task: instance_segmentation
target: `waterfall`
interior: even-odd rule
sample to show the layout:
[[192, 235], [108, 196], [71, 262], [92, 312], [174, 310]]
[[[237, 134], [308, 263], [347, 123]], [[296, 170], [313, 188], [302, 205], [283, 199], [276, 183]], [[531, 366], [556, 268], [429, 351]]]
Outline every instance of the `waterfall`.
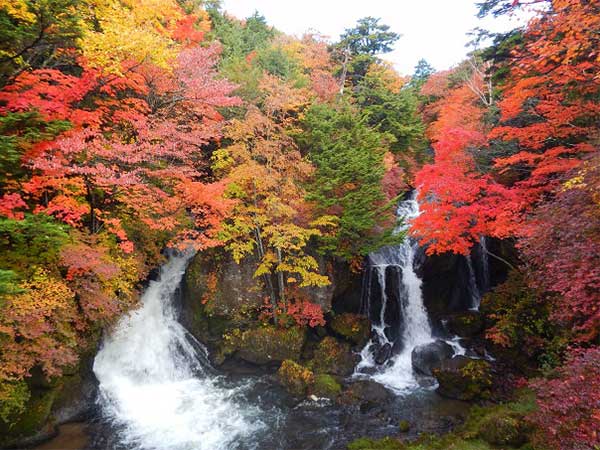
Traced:
[[[421, 288], [422, 282], [415, 271], [416, 265], [415, 257], [419, 246], [417, 240], [407, 237], [401, 245], [390, 247], [386, 247], [369, 255], [367, 271], [370, 271], [369, 284], [375, 272], [381, 291], [381, 306], [377, 320], [373, 320], [374, 336], [361, 352], [361, 360], [357, 366], [355, 374], [359, 376], [371, 373], [370, 377], [397, 392], [403, 392], [419, 386], [414, 375], [411, 362], [411, 353], [414, 347], [433, 341], [431, 328], [424, 305]], [[386, 322], [385, 313], [388, 306], [388, 298], [386, 282], [386, 275], [390, 269], [395, 269], [398, 275], [399, 292], [397, 296], [400, 315], [396, 324]], [[384, 366], [376, 366], [374, 354], [376, 350], [386, 344], [392, 344], [385, 330], [394, 325], [399, 327], [400, 334], [401, 350]], [[399, 204], [397, 215], [405, 221], [400, 231], [406, 231], [410, 225], [410, 221], [419, 215], [419, 206], [414, 192], [412, 196]], [[369, 313], [371, 310], [371, 290], [369, 285], [365, 299]]]
[[466, 258], [468, 273], [468, 287], [469, 293], [471, 297], [471, 305], [470, 309], [474, 310], [478, 310], [480, 305], [481, 299], [481, 293], [478, 286], [477, 281], [476, 275], [471, 256], [467, 254]]
[[479, 242], [479, 252], [480, 256], [479, 261], [480, 277], [477, 276], [471, 255], [466, 255], [466, 260], [468, 272], [468, 288], [471, 299], [471, 305], [470, 309], [475, 310], [479, 310], [482, 297], [490, 288], [490, 280], [489, 257], [487, 247], [487, 242], [485, 236], [481, 236]]
[[226, 388], [219, 386], [219, 379], [211, 373], [206, 350], [201, 344], [194, 340], [177, 320], [173, 302], [191, 254], [179, 254], [171, 257], [161, 270], [159, 280], [150, 282], [142, 297], [140, 308], [123, 317], [112, 332], [105, 337], [102, 347], [95, 359], [93, 369], [99, 383], [99, 403], [102, 413], [118, 428], [121, 445], [148, 450], [160, 449], [177, 450], [189, 449], [206, 450], [229, 449], [266, 425], [255, 417], [259, 412], [256, 407], [242, 406], [237, 399], [242, 388]]
[[489, 290], [491, 286], [490, 275], [489, 260], [489, 256], [487, 246], [487, 239], [485, 236], [481, 236], [480, 241], [481, 254], [482, 274], [482, 283], [481, 292], [485, 293]]

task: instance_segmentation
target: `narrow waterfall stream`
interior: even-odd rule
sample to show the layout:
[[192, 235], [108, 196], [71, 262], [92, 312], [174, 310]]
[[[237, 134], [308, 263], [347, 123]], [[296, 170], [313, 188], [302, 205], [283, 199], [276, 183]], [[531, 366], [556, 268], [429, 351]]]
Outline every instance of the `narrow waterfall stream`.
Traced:
[[475, 311], [479, 310], [480, 305], [482, 296], [478, 285], [477, 280], [475, 269], [473, 263], [472, 257], [467, 254], [466, 258], [468, 273], [468, 288], [471, 299], [471, 304], [470, 309]]
[[[379, 315], [373, 322], [374, 336], [361, 352], [361, 359], [356, 370], [356, 375], [369, 374], [372, 379], [399, 393], [409, 391], [419, 386], [418, 381], [413, 372], [411, 361], [411, 353], [414, 347], [433, 341], [432, 331], [424, 305], [421, 289], [422, 282], [415, 271], [417, 262], [416, 258], [419, 245], [415, 239], [407, 237], [402, 244], [392, 247], [387, 247], [369, 255], [365, 307], [369, 313], [372, 309], [371, 289], [373, 280], [378, 283], [381, 293], [381, 303]], [[399, 231], [406, 231], [410, 226], [410, 221], [419, 215], [419, 206], [414, 192], [410, 197], [399, 204], [397, 216], [405, 221]], [[387, 280], [391, 277], [398, 277], [398, 320], [387, 322], [386, 315], [389, 305]], [[398, 349], [398, 343], [402, 346], [386, 365], [377, 365], [376, 353], [386, 346], [392, 351]], [[400, 330], [392, 330], [392, 326], [397, 326]]]
[[235, 448], [233, 444], [265, 427], [259, 408], [238, 402], [241, 387], [227, 388], [219, 386], [218, 378], [212, 375], [205, 348], [192, 337], [177, 321], [173, 301], [191, 255], [177, 255], [171, 257], [167, 264], [162, 267], [158, 281], [151, 281], [142, 298], [142, 306], [121, 319], [117, 326], [105, 339], [102, 347], [95, 359], [93, 369], [99, 382], [100, 406], [103, 414], [109, 418], [119, 432], [119, 441], [125, 448], [218, 450]]

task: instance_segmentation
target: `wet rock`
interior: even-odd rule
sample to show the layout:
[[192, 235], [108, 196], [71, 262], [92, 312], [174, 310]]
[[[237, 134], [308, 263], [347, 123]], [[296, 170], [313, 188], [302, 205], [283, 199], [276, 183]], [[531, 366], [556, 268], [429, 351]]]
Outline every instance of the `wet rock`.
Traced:
[[371, 325], [369, 319], [361, 315], [349, 313], [345, 313], [334, 316], [330, 323], [331, 329], [338, 335], [356, 345], [362, 347], [368, 342], [371, 329]]
[[306, 395], [310, 386], [314, 383], [314, 375], [312, 371], [305, 367], [291, 360], [284, 360], [277, 373], [277, 379], [284, 388], [293, 395], [302, 397]]
[[381, 347], [377, 352], [375, 356], [375, 362], [379, 365], [381, 365], [385, 363], [390, 357], [392, 353], [392, 346], [388, 343], [387, 343]]
[[282, 329], [270, 326], [248, 330], [240, 334], [233, 339], [232, 345], [237, 348], [236, 355], [245, 361], [259, 365], [264, 365], [283, 362], [285, 360], [299, 360], [306, 337], [303, 329], [297, 327], [293, 327], [288, 329]]
[[350, 384], [343, 394], [346, 401], [351, 402], [357, 402], [361, 403], [368, 402], [372, 404], [377, 404], [381, 405], [387, 403], [392, 398], [392, 394], [384, 387], [380, 384], [369, 380], [359, 380], [361, 381], [356, 381]]
[[436, 341], [431, 343], [420, 345], [414, 348], [411, 354], [412, 367], [418, 372], [425, 375], [432, 376], [434, 369], [438, 369], [442, 367], [443, 362], [449, 359], [454, 355], [454, 351], [449, 344], [441, 340]]
[[352, 351], [349, 343], [340, 341], [330, 336], [323, 339], [318, 345], [314, 353], [314, 358], [310, 361], [309, 365], [315, 373], [321, 374], [324, 373], [342, 376], [348, 376], [352, 374], [358, 361], [358, 357]]
[[464, 338], [468, 338], [476, 336], [482, 332], [484, 328], [484, 321], [481, 315], [478, 311], [466, 311], [461, 313], [451, 315], [447, 319], [446, 325], [449, 332]]
[[453, 399], [464, 400], [471, 400], [489, 397], [492, 382], [491, 369], [490, 365], [487, 361], [479, 359], [473, 359], [463, 356], [456, 356], [451, 359], [444, 361], [440, 368], [433, 369], [433, 373], [439, 384], [437, 391], [440, 395]]

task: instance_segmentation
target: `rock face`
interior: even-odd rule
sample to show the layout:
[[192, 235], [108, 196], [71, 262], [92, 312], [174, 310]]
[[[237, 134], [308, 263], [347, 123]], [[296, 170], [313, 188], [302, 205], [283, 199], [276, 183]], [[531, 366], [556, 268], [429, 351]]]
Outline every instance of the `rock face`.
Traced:
[[316, 374], [331, 374], [341, 376], [348, 376], [352, 374], [357, 363], [357, 356], [353, 354], [349, 344], [345, 342], [341, 342], [330, 336], [327, 336], [319, 343], [314, 352], [314, 357], [308, 364]]
[[254, 262], [249, 259], [243, 264], [238, 265], [222, 250], [210, 249], [195, 256], [186, 271], [181, 299], [181, 311], [180, 318], [184, 326], [196, 337], [208, 345], [221, 339], [223, 333], [229, 329], [239, 327], [244, 320], [243, 312], [261, 307], [264, 297], [264, 288], [260, 279], [254, 279]]
[[31, 396], [25, 407], [25, 411], [17, 417], [8, 418], [12, 426], [0, 419], [0, 448], [23, 448], [38, 444], [55, 436], [57, 432], [57, 426], [71, 421], [82, 420], [88, 417], [94, 405], [96, 390], [96, 385], [91, 369], [92, 357], [83, 357], [79, 365], [69, 370], [61, 377], [53, 379], [47, 379], [37, 367], [32, 372], [32, 376], [27, 381], [31, 392]]
[[471, 400], [489, 397], [492, 381], [492, 377], [490, 364], [486, 360], [468, 358], [463, 356], [456, 356], [443, 362], [440, 368], [433, 369], [433, 373], [439, 384], [437, 391], [442, 396], [459, 400]]
[[[251, 257], [244, 258], [238, 265], [224, 249], [210, 249], [196, 255], [192, 260], [186, 272], [179, 301], [180, 309], [180, 321], [194, 336], [208, 347], [214, 363], [218, 365], [225, 361], [223, 355], [231, 352], [221, 350], [223, 336], [236, 331], [255, 328], [258, 322], [257, 315], [269, 293], [262, 277], [253, 277], [258, 262]], [[300, 289], [305, 299], [320, 306], [325, 314], [331, 310], [334, 299], [341, 303], [357, 292], [360, 297], [360, 276], [351, 273], [347, 266], [341, 262], [329, 261], [319, 256], [315, 256], [319, 264], [321, 272], [328, 275], [332, 283], [327, 286], [319, 288], [313, 287]], [[362, 333], [371, 327], [364, 324], [364, 319], [349, 322], [350, 328], [344, 331], [344, 323], [338, 322], [340, 331], [349, 333], [346, 337], [350, 342], [363, 340]], [[247, 357], [249, 352], [243, 352]]]
[[454, 355], [454, 351], [450, 345], [440, 339], [431, 343], [420, 345], [414, 348], [411, 354], [412, 367], [418, 372], [425, 375], [432, 376], [434, 369], [440, 369], [445, 361], [449, 360]]
[[[469, 280], [469, 272], [467, 262], [464, 256], [448, 253], [426, 257], [418, 269], [418, 274], [422, 277], [423, 283], [422, 287], [424, 304], [435, 328], [439, 330], [441, 319], [451, 314], [469, 309], [472, 302], [468, 288]], [[487, 238], [487, 247], [489, 251], [510, 261], [514, 261], [516, 256], [513, 244], [508, 241]], [[507, 277], [508, 269], [506, 265], [495, 258], [488, 258], [489, 278], [489, 287], [493, 287], [504, 281]], [[483, 275], [481, 262], [482, 258], [482, 252], [480, 246], [474, 246], [471, 256], [478, 285], [482, 284]]]

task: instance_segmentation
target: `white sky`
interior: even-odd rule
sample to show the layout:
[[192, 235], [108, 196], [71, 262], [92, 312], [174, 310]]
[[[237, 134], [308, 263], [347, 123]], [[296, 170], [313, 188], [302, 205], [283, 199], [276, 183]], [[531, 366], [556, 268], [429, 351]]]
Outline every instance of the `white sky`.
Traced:
[[514, 18], [503, 17], [496, 19], [488, 18], [483, 21], [476, 17], [476, 0], [223, 0], [224, 10], [239, 18], [245, 18], [253, 14], [256, 10], [265, 17], [269, 23], [285, 33], [300, 36], [308, 31], [317, 31], [336, 40], [345, 29], [353, 26], [360, 17], [370, 16], [382, 18], [380, 23], [390, 25], [392, 31], [403, 34], [395, 47], [395, 51], [383, 57], [393, 62], [397, 70], [403, 74], [411, 74], [419, 59], [424, 58], [438, 70], [446, 69], [461, 61], [469, 50], [464, 45], [471, 39], [465, 34], [476, 27], [480, 27], [494, 31], [507, 31], [523, 23]]

